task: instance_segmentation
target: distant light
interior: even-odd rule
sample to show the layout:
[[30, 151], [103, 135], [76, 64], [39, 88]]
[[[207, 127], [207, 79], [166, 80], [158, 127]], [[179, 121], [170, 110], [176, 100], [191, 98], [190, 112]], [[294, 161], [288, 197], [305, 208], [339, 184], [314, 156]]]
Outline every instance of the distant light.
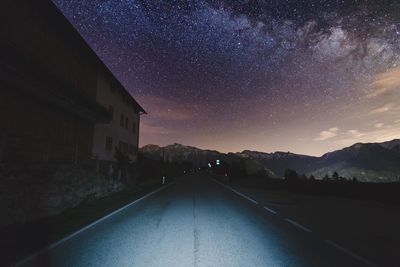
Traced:
[[211, 163], [208, 163], [208, 167], [211, 168], [212, 167]]
[[216, 160], [216, 165], [220, 165], [220, 160]]

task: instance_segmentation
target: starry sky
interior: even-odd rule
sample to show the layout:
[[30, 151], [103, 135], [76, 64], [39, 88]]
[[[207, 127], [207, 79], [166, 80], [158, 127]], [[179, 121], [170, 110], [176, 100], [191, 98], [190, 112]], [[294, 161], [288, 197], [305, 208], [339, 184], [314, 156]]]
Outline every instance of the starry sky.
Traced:
[[318, 155], [359, 142], [377, 142], [400, 138], [400, 1], [393, 0], [206, 0], [53, 0], [99, 56], [149, 114], [142, 116], [140, 145], [151, 144], [167, 145], [175, 142], [227, 152], [247, 149], [270, 152], [279, 151]]

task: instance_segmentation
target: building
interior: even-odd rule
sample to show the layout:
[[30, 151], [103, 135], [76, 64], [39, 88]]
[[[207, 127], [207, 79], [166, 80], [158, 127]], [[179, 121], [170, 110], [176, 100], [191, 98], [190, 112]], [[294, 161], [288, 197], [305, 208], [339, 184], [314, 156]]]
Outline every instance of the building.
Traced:
[[[114, 145], [120, 145], [123, 150], [134, 152], [138, 144], [139, 114], [144, 111], [118, 81], [64, 16], [50, 0], [36, 1], [24, 0], [20, 1], [4, 0], [1, 5], [8, 7], [0, 10], [0, 105], [0, 162], [79, 163], [88, 162], [96, 157], [103, 160], [113, 161]], [[123, 115], [124, 127], [119, 126], [119, 116]]]
[[93, 146], [93, 155], [95, 159], [108, 162], [115, 162], [115, 153], [117, 148], [124, 153], [128, 154], [132, 161], [136, 161], [138, 148], [139, 136], [140, 115], [145, 112], [142, 108], [117, 80], [106, 74], [98, 76], [98, 83], [96, 101], [108, 109], [111, 117], [110, 122], [96, 123], [94, 131]]

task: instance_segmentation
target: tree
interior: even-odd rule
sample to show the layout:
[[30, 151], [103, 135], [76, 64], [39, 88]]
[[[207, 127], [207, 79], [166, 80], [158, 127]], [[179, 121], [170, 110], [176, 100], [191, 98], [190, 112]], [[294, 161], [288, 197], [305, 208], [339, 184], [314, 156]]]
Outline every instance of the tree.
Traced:
[[291, 181], [298, 180], [299, 178], [299, 176], [296, 171], [288, 168], [288, 169], [285, 170], [284, 175], [285, 180]]
[[339, 176], [337, 172], [336, 171], [332, 174], [332, 178], [336, 181], [340, 180], [339, 179]]
[[323, 178], [324, 181], [329, 181], [330, 179], [328, 174], [325, 174], [325, 176]]
[[311, 181], [315, 181], [316, 180], [314, 176], [315, 175], [310, 175], [309, 180]]
[[239, 160], [241, 161], [233, 161], [230, 166], [229, 172], [236, 178], [242, 178], [246, 176], [246, 168], [245, 163], [243, 159]]
[[354, 182], [358, 182], [358, 179], [354, 176], [353, 175], [352, 181]]

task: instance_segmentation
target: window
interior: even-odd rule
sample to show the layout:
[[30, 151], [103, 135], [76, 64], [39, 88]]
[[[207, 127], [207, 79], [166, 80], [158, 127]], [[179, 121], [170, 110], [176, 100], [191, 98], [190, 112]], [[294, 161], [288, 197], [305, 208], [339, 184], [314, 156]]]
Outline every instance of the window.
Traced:
[[109, 109], [110, 116], [112, 121], [114, 118], [114, 109], [112, 105], [110, 105], [108, 111]]
[[108, 151], [112, 151], [113, 144], [113, 140], [112, 137], [108, 136], [106, 136], [106, 142], [105, 149]]
[[128, 118], [125, 118], [125, 128], [128, 129]]
[[125, 115], [121, 114], [120, 119], [120, 126], [123, 127], [124, 127], [124, 116]]
[[136, 122], [133, 122], [132, 125], [132, 132], [135, 133], [137, 132], [137, 129]]

